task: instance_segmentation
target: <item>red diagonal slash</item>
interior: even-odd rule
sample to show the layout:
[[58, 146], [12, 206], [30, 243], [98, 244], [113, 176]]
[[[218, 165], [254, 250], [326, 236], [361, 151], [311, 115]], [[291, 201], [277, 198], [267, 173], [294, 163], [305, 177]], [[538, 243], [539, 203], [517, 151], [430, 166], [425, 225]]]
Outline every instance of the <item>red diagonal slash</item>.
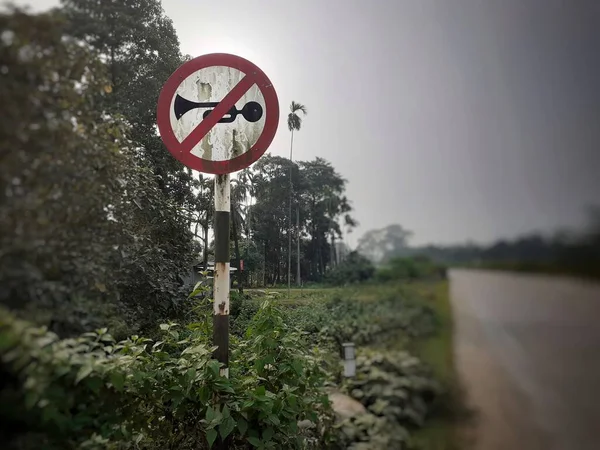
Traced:
[[219, 103], [211, 112], [181, 143], [181, 152], [189, 153], [224, 116], [245, 94], [255, 83], [254, 77], [247, 75], [242, 79], [236, 85]]

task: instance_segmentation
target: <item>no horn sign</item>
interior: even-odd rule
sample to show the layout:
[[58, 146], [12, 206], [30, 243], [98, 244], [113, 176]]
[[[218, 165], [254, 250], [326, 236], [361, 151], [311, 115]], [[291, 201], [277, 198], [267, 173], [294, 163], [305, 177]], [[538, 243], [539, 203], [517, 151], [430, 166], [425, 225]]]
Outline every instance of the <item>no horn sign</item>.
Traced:
[[158, 101], [157, 122], [161, 138], [172, 155], [188, 167], [204, 173], [224, 174], [238, 171], [249, 166], [261, 157], [270, 145], [275, 135], [279, 120], [279, 103], [274, 87], [262, 70], [246, 59], [231, 54], [208, 54], [193, 59], [179, 67], [170, 77], [162, 88]]

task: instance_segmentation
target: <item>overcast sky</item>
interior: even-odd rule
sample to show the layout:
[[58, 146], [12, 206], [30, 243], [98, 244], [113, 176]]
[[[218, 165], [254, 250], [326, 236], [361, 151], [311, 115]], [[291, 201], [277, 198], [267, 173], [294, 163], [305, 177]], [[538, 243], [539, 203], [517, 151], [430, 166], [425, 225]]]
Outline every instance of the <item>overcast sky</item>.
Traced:
[[[348, 193], [360, 225], [346, 241], [353, 244], [363, 232], [397, 222], [415, 233], [414, 242], [456, 243], [470, 239], [483, 242], [536, 230], [548, 231], [583, 224], [586, 205], [600, 203], [600, 2], [592, 0], [435, 0], [301, 0], [163, 0], [163, 8], [173, 21], [184, 53], [194, 56], [216, 52], [234, 53], [253, 61], [273, 80], [283, 110], [279, 130], [269, 152], [289, 156], [289, 135], [285, 121], [291, 100], [307, 105], [309, 113], [295, 138], [294, 155], [303, 160], [320, 156], [330, 161], [348, 181]], [[33, 0], [15, 2], [40, 8], [54, 6], [59, 1]]]

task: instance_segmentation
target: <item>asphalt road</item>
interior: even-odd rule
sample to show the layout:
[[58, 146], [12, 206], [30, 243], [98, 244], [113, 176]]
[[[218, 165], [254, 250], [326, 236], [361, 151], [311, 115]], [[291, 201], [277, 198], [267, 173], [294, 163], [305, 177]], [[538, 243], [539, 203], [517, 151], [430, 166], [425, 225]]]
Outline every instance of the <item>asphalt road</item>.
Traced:
[[531, 450], [600, 450], [600, 284], [566, 278], [482, 271], [454, 270], [450, 274], [452, 303], [455, 321], [455, 361], [468, 403], [476, 411], [476, 421], [464, 431], [476, 450], [524, 449]]

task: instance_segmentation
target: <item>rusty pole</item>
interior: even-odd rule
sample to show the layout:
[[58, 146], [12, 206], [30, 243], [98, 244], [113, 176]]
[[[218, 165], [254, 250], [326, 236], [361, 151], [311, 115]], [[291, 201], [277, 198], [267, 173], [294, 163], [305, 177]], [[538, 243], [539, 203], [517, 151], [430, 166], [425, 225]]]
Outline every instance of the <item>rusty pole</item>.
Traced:
[[215, 259], [213, 287], [214, 295], [213, 314], [213, 343], [217, 348], [214, 354], [215, 359], [222, 363], [221, 376], [229, 377], [228, 362], [229, 354], [228, 350], [229, 342], [229, 317], [230, 275], [230, 174], [215, 175], [215, 216], [214, 220], [215, 240]]

